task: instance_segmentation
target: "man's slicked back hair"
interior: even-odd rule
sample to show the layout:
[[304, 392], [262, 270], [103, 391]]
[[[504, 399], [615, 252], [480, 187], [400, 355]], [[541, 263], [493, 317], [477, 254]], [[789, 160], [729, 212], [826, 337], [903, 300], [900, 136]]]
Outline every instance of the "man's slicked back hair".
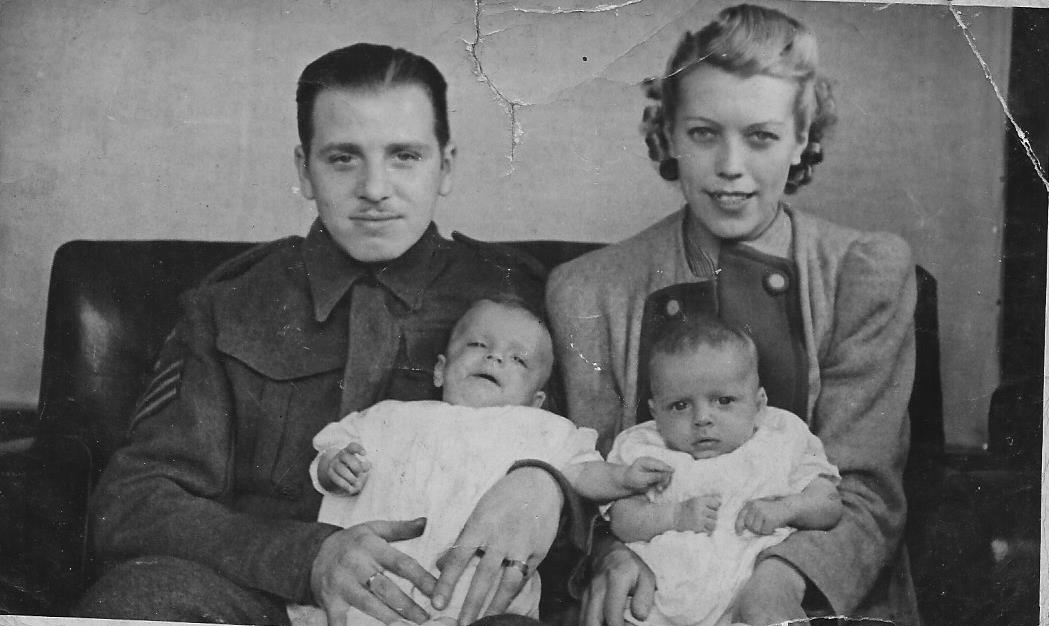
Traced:
[[403, 49], [368, 43], [358, 43], [350, 46], [331, 51], [312, 62], [304, 69], [299, 79], [296, 96], [299, 140], [308, 159], [313, 135], [313, 111], [317, 97], [324, 89], [381, 89], [395, 86], [416, 85], [426, 90], [433, 107], [435, 123], [434, 132], [440, 147], [444, 149], [450, 138], [447, 105], [447, 85], [443, 76], [433, 63], [426, 58]]

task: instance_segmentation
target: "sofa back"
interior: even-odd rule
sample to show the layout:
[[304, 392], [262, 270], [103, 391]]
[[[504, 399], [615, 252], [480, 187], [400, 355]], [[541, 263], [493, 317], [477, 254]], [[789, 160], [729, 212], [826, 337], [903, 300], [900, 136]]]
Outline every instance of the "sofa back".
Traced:
[[[198, 283], [219, 264], [251, 247], [253, 243], [174, 240], [132, 241], [77, 241], [64, 244], [56, 253], [52, 269], [45, 330], [39, 432], [41, 438], [72, 435], [85, 442], [92, 452], [95, 472], [99, 471], [115, 448], [123, 443], [137, 398], [150, 380], [154, 360], [179, 314], [178, 295]], [[925, 270], [918, 268], [919, 305], [915, 320], [918, 330], [918, 361], [915, 390], [911, 401], [913, 446], [923, 457], [941, 452], [943, 445], [942, 404], [940, 393], [935, 281]], [[549, 269], [603, 244], [550, 241], [521, 241], [502, 244], [531, 255]]]

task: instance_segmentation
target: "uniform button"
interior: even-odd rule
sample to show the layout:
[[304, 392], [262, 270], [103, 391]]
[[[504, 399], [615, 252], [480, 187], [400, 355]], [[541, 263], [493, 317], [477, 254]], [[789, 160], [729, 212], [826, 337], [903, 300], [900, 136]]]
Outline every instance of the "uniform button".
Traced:
[[781, 294], [787, 290], [789, 283], [787, 276], [780, 272], [777, 271], [773, 271], [766, 274], [764, 278], [764, 284], [765, 288], [770, 294], [775, 295]]
[[666, 314], [671, 317], [675, 316], [679, 314], [681, 309], [681, 305], [677, 299], [669, 299], [666, 304]]

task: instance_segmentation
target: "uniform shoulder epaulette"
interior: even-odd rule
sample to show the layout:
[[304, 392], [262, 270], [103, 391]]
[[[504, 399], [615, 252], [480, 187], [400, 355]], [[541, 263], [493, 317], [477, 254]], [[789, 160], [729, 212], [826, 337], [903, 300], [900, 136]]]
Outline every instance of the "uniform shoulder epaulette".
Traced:
[[549, 272], [545, 264], [534, 256], [523, 250], [506, 243], [485, 242], [469, 237], [458, 231], [453, 231], [451, 236], [453, 240], [474, 249], [485, 260], [507, 268], [518, 268], [523, 269], [536, 279], [545, 280]]
[[280, 239], [255, 245], [223, 262], [205, 276], [201, 284], [206, 285], [228, 280], [242, 274], [278, 249], [302, 242], [302, 236], [289, 236]]

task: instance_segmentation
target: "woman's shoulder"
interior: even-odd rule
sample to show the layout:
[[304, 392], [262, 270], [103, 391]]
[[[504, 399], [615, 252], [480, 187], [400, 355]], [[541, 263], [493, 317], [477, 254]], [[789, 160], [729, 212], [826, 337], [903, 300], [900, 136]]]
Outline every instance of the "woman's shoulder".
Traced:
[[554, 288], [576, 289], [611, 280], [620, 283], [623, 277], [647, 271], [653, 259], [662, 259], [671, 251], [678, 248], [672, 244], [680, 231], [682, 212], [677, 211], [629, 238], [587, 253], [555, 268], [550, 274], [549, 282]]
[[834, 266], [854, 270], [866, 268], [882, 273], [894, 274], [912, 270], [914, 263], [909, 245], [900, 235], [883, 231], [866, 231], [848, 227], [802, 211], [791, 210], [791, 216], [794, 226], [796, 250], [799, 256], [817, 262], [823, 267]]

